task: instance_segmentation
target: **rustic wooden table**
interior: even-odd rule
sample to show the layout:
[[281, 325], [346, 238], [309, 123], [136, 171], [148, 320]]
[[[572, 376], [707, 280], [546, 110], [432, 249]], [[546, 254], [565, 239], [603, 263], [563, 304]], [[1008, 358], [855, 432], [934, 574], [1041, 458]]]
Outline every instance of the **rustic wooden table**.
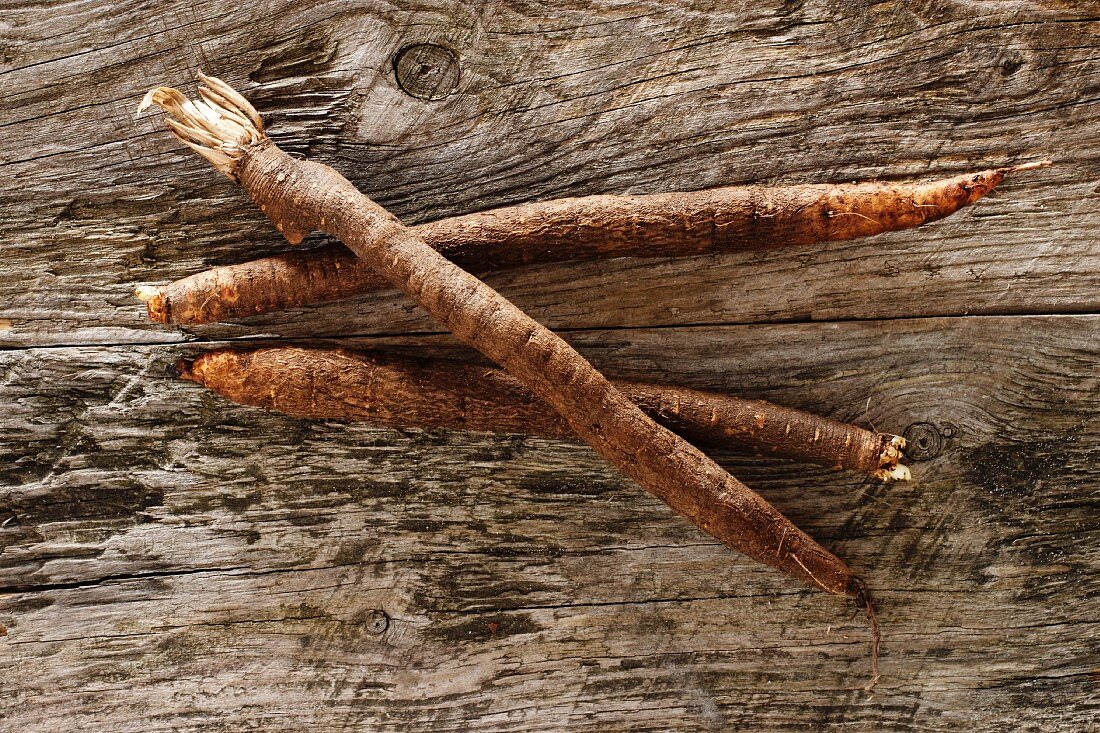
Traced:
[[[6, 3], [0, 17], [0, 248], [0, 670], [0, 730], [293, 730], [528, 731], [813, 730], [1082, 731], [1098, 724], [1100, 555], [1100, 18], [1090, 2], [710, 2], [424, 3], [248, 3]], [[772, 460], [718, 455], [726, 466], [867, 577], [881, 605], [883, 680], [869, 695], [867, 631], [849, 607], [723, 549], [577, 444], [511, 436], [408, 432], [304, 421], [237, 407], [164, 371], [179, 356], [240, 338], [382, 345], [468, 357], [411, 305], [390, 293], [241, 323], [182, 330], [148, 324], [131, 288], [286, 248], [241, 192], [133, 108], [150, 84], [189, 85], [200, 67], [230, 80], [257, 102], [279, 144], [330, 163], [410, 223], [528, 200], [603, 192], [652, 192], [730, 184], [925, 178], [1050, 156], [1058, 166], [1012, 178], [992, 197], [938, 225], [859, 242], [760, 254], [546, 266], [490, 278], [493, 285], [571, 340], [609, 374], [742, 393], [910, 436], [915, 482], [893, 485]]]

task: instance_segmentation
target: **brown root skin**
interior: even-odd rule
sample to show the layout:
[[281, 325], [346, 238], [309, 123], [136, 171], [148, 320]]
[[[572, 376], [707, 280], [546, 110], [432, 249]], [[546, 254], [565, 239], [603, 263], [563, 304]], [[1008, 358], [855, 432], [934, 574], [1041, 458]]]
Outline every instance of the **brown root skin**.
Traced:
[[[1024, 165], [987, 170], [924, 183], [902, 184], [879, 182], [778, 187], [728, 187], [701, 191], [632, 196], [599, 195], [525, 204], [431, 222], [412, 229], [428, 243], [464, 269], [480, 274], [529, 264], [621, 257], [666, 257], [803, 245], [858, 238], [915, 227], [941, 219], [989, 194], [1008, 174], [1048, 166], [1049, 160]], [[309, 252], [293, 252], [200, 272], [160, 288], [162, 308], [147, 300], [153, 321], [181, 324], [197, 324], [234, 319], [343, 298], [391, 286], [344, 247], [336, 245]], [[298, 243], [306, 233], [285, 222], [287, 239]]]
[[[292, 243], [317, 228], [344, 242], [354, 253], [466, 344], [475, 347], [555, 409], [573, 431], [615, 466], [689, 520], [730, 547], [814, 587], [847, 596], [854, 576], [844, 563], [796, 527], [765, 500], [732, 477], [695, 447], [648, 417], [565, 342], [473, 276], [453, 264], [327, 165], [290, 157], [262, 135], [259, 126], [204, 144], [203, 120], [183, 107], [164, 105], [182, 125], [174, 134], [216, 165], [225, 157], [231, 161], [229, 172]], [[232, 126], [220, 119], [247, 120], [248, 108], [229, 98], [212, 109], [215, 129]]]
[[[556, 412], [507, 374], [499, 370], [443, 359], [415, 358], [373, 352], [279, 347], [248, 350], [214, 350], [176, 365], [177, 372], [235, 402], [311, 419], [361, 421], [395, 428], [440, 428], [574, 438], [573, 432]], [[612, 383], [651, 417], [695, 444], [789, 458], [833, 468], [877, 475], [885, 464], [899, 465], [898, 437], [880, 434], [815, 415], [765, 402], [688, 389], [619, 381]]]

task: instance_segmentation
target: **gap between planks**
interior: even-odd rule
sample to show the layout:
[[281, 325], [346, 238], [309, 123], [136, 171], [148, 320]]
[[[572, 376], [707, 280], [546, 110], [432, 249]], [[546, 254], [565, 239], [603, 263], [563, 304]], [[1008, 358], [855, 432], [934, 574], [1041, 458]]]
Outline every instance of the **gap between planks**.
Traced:
[[[1076, 311], [1068, 309], [1059, 311], [1013, 312], [990, 312], [963, 314], [835, 318], [825, 319], [782, 319], [755, 321], [726, 321], [689, 323], [618, 326], [590, 326], [550, 329], [556, 334], [576, 334], [598, 332], [619, 333], [670, 330], [698, 330], [710, 328], [741, 328], [779, 326], [862, 324], [981, 319], [1028, 318], [1042, 319], [1053, 318], [1088, 318], [1100, 316], [1100, 312], [1087, 309]], [[449, 332], [433, 330], [415, 331], [378, 331], [361, 333], [351, 332], [312, 337], [265, 334], [238, 336], [200, 336], [175, 329], [175, 335], [184, 337], [171, 340], [93, 341], [38, 344], [0, 344], [0, 353], [8, 352], [81, 348], [159, 347], [190, 346], [205, 344], [295, 344], [330, 343], [345, 340], [362, 340], [404, 338], [436, 338], [450, 336]]]

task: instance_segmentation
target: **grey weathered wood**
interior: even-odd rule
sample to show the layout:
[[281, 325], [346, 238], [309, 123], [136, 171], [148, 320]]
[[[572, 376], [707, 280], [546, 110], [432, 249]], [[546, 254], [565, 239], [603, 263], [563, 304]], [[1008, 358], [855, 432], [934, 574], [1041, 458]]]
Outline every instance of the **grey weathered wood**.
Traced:
[[[731, 730], [1085, 730], [1098, 715], [1100, 410], [1100, 224], [1100, 14], [1086, 2], [795, 3], [427, 2], [409, 6], [265, 1], [251, 4], [9, 3], [0, 14], [0, 462], [0, 730]], [[721, 548], [575, 444], [509, 436], [384, 431], [361, 425], [315, 424], [237, 407], [163, 372], [193, 338], [312, 337], [469, 357], [431, 324], [397, 296], [380, 295], [245, 323], [182, 331], [148, 325], [130, 289], [285, 247], [240, 192], [132, 108], [149, 83], [188, 84], [199, 65], [236, 83], [258, 103], [280, 144], [333, 164], [410, 222], [537, 198], [605, 192], [646, 192], [734, 183], [923, 177], [1050, 156], [1058, 166], [1014, 178], [976, 207], [920, 231], [813, 249], [656, 262], [619, 261], [532, 269], [490, 279], [538, 318], [561, 329], [610, 375], [746, 393], [927, 440], [914, 484], [883, 486], [851, 475], [725, 454], [721, 461], [864, 575], [882, 604], [884, 678], [873, 696], [854, 689], [867, 681], [867, 631], [840, 601], [808, 591]], [[391, 58], [415, 42], [453, 48], [461, 65], [457, 90], [441, 102], [412, 98], [395, 82]]]
[[[154, 80], [187, 87], [200, 65], [234, 82], [256, 101], [281, 145], [329, 161], [409, 222], [539, 198], [607, 192], [648, 192], [755, 181], [785, 182], [924, 177], [1045, 157], [1057, 160], [1057, 168], [1015, 177], [993, 198], [953, 219], [918, 232], [767, 256], [737, 255], [659, 263], [630, 261], [540, 268], [491, 280], [543, 322], [562, 328], [941, 315], [1096, 311], [1100, 280], [1097, 128], [1100, 124], [1099, 18], [1088, 4], [938, 2], [918, 4], [786, 3], [701, 3], [688, 10], [661, 4], [570, 3], [562, 9], [506, 1], [468, 6], [442, 1], [402, 12], [374, 2], [350, 11], [341, 4], [262, 2], [229, 13], [185, 4], [90, 11], [80, 4], [6, 11], [13, 20], [0, 37], [8, 58], [3, 75], [0, 236], [12, 271], [0, 284], [0, 317], [10, 322], [0, 341], [14, 345], [167, 341], [182, 335], [148, 324], [129, 294], [137, 282], [164, 282], [210, 265], [253, 257], [286, 246], [240, 191], [162, 131], [160, 119], [133, 120], [134, 103]], [[457, 91], [440, 103], [413, 98], [399, 89], [389, 64], [394, 52], [410, 43], [439, 42], [460, 54], [461, 78]], [[201, 335], [347, 333], [349, 306], [342, 304], [240, 327], [203, 328]], [[422, 315], [397, 296], [355, 300], [352, 312], [357, 333], [391, 333], [432, 327]]]
[[[23, 673], [9, 684], [11, 730], [43, 730], [62, 720], [128, 731], [212, 726], [225, 719], [263, 729], [303, 725], [496, 730], [680, 729], [785, 728], [844, 721], [879, 729], [999, 729], [1025, 718], [1035, 730], [1082, 730], [1094, 715], [1099, 543], [1096, 496], [1100, 403], [1096, 317], [921, 319], [895, 322], [584, 332], [571, 337], [606, 372], [756, 395], [896, 431], [927, 422], [946, 438], [938, 457], [914, 465], [916, 482], [891, 486], [787, 463], [723, 456], [725, 464], [864, 573], [880, 599], [885, 637], [882, 683], [873, 697], [846, 689], [866, 679], [866, 630], [840, 601], [807, 590], [718, 546], [611, 470], [583, 446], [519, 437], [384, 431], [361, 425], [317, 424], [234, 406], [163, 371], [181, 352], [173, 347], [83, 347], [8, 351], [3, 357], [4, 441], [23, 452], [6, 465], [2, 515], [4, 659]], [[450, 354], [459, 350], [438, 339], [389, 339], [388, 345]]]

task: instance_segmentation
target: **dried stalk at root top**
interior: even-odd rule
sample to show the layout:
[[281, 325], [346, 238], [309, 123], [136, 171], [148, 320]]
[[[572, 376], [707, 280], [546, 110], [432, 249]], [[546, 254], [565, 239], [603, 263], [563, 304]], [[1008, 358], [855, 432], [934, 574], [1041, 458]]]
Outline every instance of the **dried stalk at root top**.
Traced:
[[[914, 227], [942, 218], [985, 196], [1009, 173], [1049, 165], [1047, 161], [988, 170], [918, 184], [868, 183], [774, 187], [737, 187], [636, 196], [602, 195], [525, 204], [431, 222], [412, 228], [429, 244], [463, 268], [480, 274], [528, 264], [621, 257], [671, 257], [845, 240]], [[358, 293], [390, 287], [388, 282], [342, 246], [330, 245], [314, 251], [287, 253], [201, 272], [162, 287], [143, 286], [137, 290], [154, 322], [197, 324], [233, 319], [347, 297]]]
[[242, 186], [292, 244], [317, 228], [335, 237], [464, 342], [478, 349], [555, 409], [578, 435], [609, 461], [671, 507], [722, 542], [817, 589], [853, 598], [870, 620], [874, 637], [872, 663], [877, 669], [877, 627], [866, 587], [846, 565], [692, 445], [652, 420], [558, 336], [543, 327], [481, 281], [453, 264], [329, 166], [288, 156], [265, 136], [255, 110], [224, 82], [200, 75], [202, 102], [189, 103], [176, 89], [154, 88], [143, 100], [141, 109], [155, 102], [179, 121], [170, 129], [185, 143]]
[[[277, 347], [248, 350], [215, 349], [176, 364], [180, 375], [205, 386], [238, 403], [277, 411], [298, 417], [358, 421], [398, 428], [442, 428], [574, 438], [573, 430], [548, 405], [502, 371], [451, 360], [332, 349]], [[883, 480], [909, 480], [909, 469], [899, 463], [905, 440], [770, 403], [697, 390], [615, 380], [614, 385], [651, 417], [694, 443], [743, 450], [867, 473]]]

